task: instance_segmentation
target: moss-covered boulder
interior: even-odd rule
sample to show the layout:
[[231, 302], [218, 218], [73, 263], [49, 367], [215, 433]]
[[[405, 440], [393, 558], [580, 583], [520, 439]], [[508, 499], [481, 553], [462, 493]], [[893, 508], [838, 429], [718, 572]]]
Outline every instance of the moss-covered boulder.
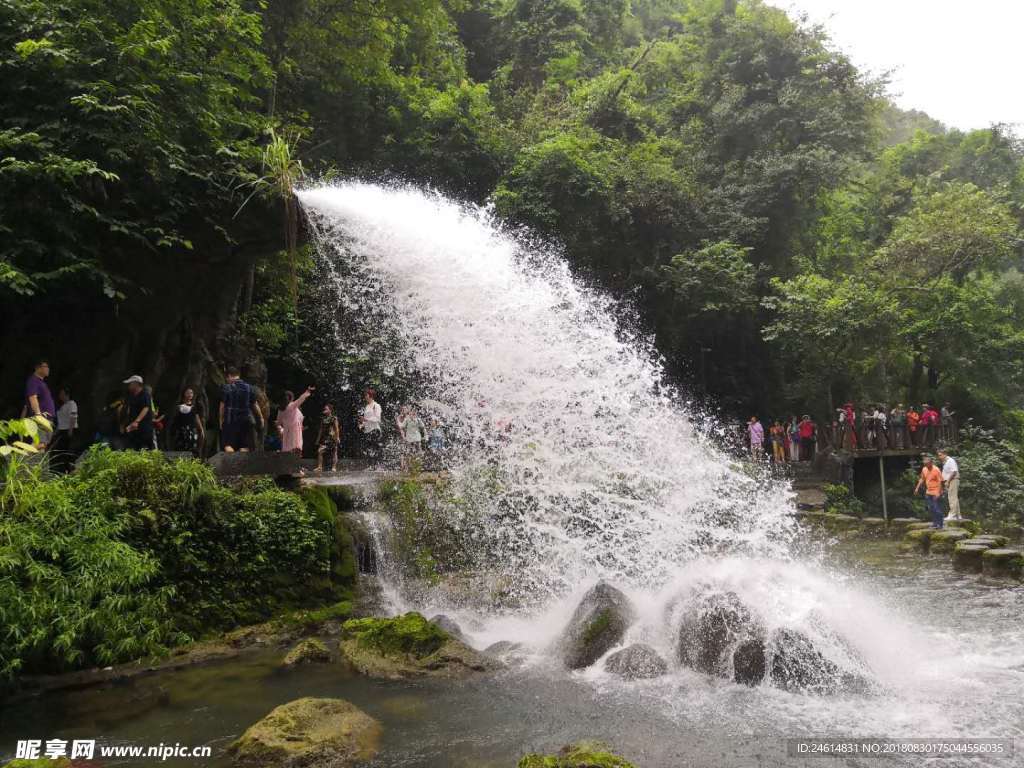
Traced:
[[993, 548], [1004, 548], [1009, 544], [1009, 539], [1007, 536], [991, 534], [980, 534], [974, 536], [966, 541], [966, 543], [986, 544]]
[[60, 757], [55, 759], [46, 758], [28, 759], [19, 758], [6, 763], [2, 768], [71, 768], [72, 764], [68, 758], [64, 757]]
[[339, 647], [343, 658], [362, 674], [389, 679], [398, 679], [416, 677], [438, 677], [459, 678], [499, 669], [503, 666], [499, 661], [478, 652], [451, 636], [416, 612], [411, 612], [398, 617], [353, 619], [344, 623]]
[[983, 571], [982, 557], [984, 552], [991, 548], [986, 544], [972, 544], [969, 539], [957, 543], [953, 552], [953, 564], [956, 569], [962, 571], [979, 573]]
[[901, 548], [905, 551], [918, 551], [928, 553], [930, 546], [930, 540], [932, 535], [937, 530], [929, 526], [925, 528], [912, 528], [905, 534]]
[[308, 638], [301, 641], [288, 652], [282, 662], [282, 666], [289, 667], [311, 663], [318, 663], [330, 661], [331, 654], [328, 648], [321, 640], [314, 638]]
[[609, 751], [603, 745], [594, 743], [582, 743], [576, 745], [566, 746], [556, 755], [548, 755], [532, 754], [524, 756], [518, 763], [518, 768], [634, 768], [633, 764]]
[[624, 593], [601, 580], [584, 595], [562, 635], [559, 645], [562, 658], [568, 669], [580, 669], [590, 666], [613, 647], [621, 643], [626, 631], [635, 619], [635, 610]]
[[861, 523], [860, 519], [854, 516], [842, 514], [828, 514], [823, 520], [824, 525], [831, 531], [836, 532], [855, 530], [859, 528]]
[[906, 527], [906, 531], [925, 529], [933, 529], [932, 522], [916, 520], [910, 523]]
[[917, 518], [893, 518], [888, 521], [889, 530], [892, 535], [902, 535], [913, 525], [921, 523]]
[[948, 528], [935, 531], [931, 534], [929, 545], [930, 552], [935, 553], [947, 553], [952, 552], [957, 542], [968, 539], [972, 536], [968, 531], [957, 528]]
[[983, 571], [985, 575], [994, 576], [1021, 576], [1024, 572], [1024, 552], [1014, 549], [996, 548], [986, 550], [982, 555]]
[[237, 764], [257, 768], [274, 768], [278, 766], [335, 766], [339, 768], [372, 759], [376, 753], [382, 729], [379, 723], [346, 700], [306, 697], [278, 706], [265, 717], [245, 731], [240, 738], [231, 745], [228, 750]]
[[636, 643], [609, 656], [605, 663], [605, 670], [628, 680], [645, 679], [658, 677], [667, 673], [668, 669], [666, 661], [650, 646], [642, 643]]

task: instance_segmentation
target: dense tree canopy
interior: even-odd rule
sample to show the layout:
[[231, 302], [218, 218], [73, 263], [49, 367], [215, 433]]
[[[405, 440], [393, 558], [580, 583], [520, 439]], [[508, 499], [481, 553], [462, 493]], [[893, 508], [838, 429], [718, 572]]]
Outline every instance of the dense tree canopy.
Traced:
[[578, 274], [633, 302], [675, 374], [731, 410], [826, 405], [838, 398], [957, 398], [992, 422], [1009, 423], [1022, 397], [1024, 148], [1007, 128], [954, 132], [921, 113], [899, 111], [885, 99], [883, 84], [860, 73], [817, 27], [756, 0], [114, 0], [1, 0], [0, 5], [0, 232], [0, 291], [12, 318], [55, 296], [127, 307], [151, 290], [138, 266], [243, 254], [247, 243], [259, 242], [238, 298], [235, 328], [259, 352], [272, 355], [287, 333], [303, 332], [292, 302], [277, 289], [278, 218], [261, 216], [260, 202], [242, 206], [260, 176], [263, 148], [273, 135], [295, 137], [294, 150], [307, 171], [387, 175], [432, 185], [473, 201], [492, 200], [501, 215], [559, 242]]

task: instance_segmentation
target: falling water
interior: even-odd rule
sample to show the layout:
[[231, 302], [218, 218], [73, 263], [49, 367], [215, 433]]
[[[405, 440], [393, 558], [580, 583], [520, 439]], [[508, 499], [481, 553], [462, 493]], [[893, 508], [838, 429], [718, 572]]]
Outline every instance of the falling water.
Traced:
[[574, 278], [556, 250], [514, 236], [497, 224], [488, 209], [461, 205], [432, 192], [355, 182], [306, 190], [299, 195], [327, 257], [357, 265], [338, 286], [340, 301], [349, 311], [373, 313], [400, 330], [402, 350], [418, 374], [420, 410], [441, 416], [458, 460], [452, 463], [456, 486], [473, 498], [473, 514], [482, 520], [488, 561], [519, 600], [559, 595], [599, 576], [652, 589], [668, 581], [680, 564], [705, 553], [729, 550], [761, 555], [782, 554], [791, 528], [786, 488], [734, 466], [696, 424], [674, 389], [666, 384], [651, 345], [616, 321], [621, 309]]
[[[919, 736], [1022, 735], [1019, 705], [1005, 695], [1024, 683], [1024, 636], [1004, 613], [1023, 599], [1018, 590], [974, 604], [957, 585], [916, 580], [874, 583], [790, 554], [795, 540], [790, 489], [717, 448], [715, 426], [694, 413], [666, 380], [651, 343], [630, 330], [627, 311], [573, 276], [556, 248], [504, 228], [487, 208], [467, 206], [419, 189], [353, 182], [304, 190], [299, 197], [316, 234], [323, 262], [335, 276], [336, 310], [358, 317], [391, 340], [388, 348], [375, 347], [381, 363], [414, 384], [416, 404], [444, 421], [451, 446], [451, 484], [448, 522], [473, 557], [457, 578], [469, 581], [462, 592], [484, 597], [491, 610], [456, 605], [435, 594], [404, 592], [404, 606], [453, 612], [478, 648], [505, 638], [524, 642], [533, 652], [529, 663], [551, 669], [554, 642], [584, 590], [602, 577], [625, 589], [640, 614], [625, 640], [649, 643], [670, 661], [671, 675], [644, 685], [622, 685], [596, 665], [581, 676], [622, 701], [621, 711], [646, 711], [648, 697], [658, 700], [657, 710], [720, 733], [819, 733]], [[675, 662], [673, 611], [680, 596], [710, 589], [730, 591], [758, 612], [767, 627], [795, 627], [836, 663], [865, 674], [878, 684], [870, 698], [795, 696], [763, 686], [753, 690], [700, 676]]]

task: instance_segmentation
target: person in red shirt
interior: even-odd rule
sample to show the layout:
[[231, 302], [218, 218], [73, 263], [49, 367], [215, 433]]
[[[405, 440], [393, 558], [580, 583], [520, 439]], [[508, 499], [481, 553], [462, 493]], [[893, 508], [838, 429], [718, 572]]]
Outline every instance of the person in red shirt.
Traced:
[[918, 446], [918, 426], [922, 416], [911, 405], [906, 412], [906, 423], [908, 432], [910, 448]]
[[809, 415], [804, 415], [801, 420], [799, 427], [799, 434], [801, 446], [801, 458], [805, 461], [813, 460], [816, 426]]

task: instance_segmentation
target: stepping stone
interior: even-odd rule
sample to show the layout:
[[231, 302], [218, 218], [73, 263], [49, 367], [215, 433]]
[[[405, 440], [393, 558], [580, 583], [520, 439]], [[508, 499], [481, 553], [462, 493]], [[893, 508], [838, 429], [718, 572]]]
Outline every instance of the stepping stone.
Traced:
[[986, 542], [993, 548], [1005, 548], [1009, 542], [1009, 537], [998, 535], [983, 534], [975, 536], [967, 541], [978, 543]]
[[954, 528], [936, 530], [930, 537], [930, 551], [933, 553], [952, 552], [957, 542], [971, 538], [971, 534], [966, 530]]
[[953, 553], [953, 566], [958, 570], [978, 573], [982, 572], [983, 568], [982, 558], [984, 553], [990, 548], [986, 545], [980, 544], [971, 544], [969, 539], [956, 543]]
[[907, 551], [917, 550], [926, 553], [929, 551], [932, 534], [939, 532], [929, 526], [926, 528], [915, 528], [908, 531], [904, 538], [900, 550]]
[[853, 530], [859, 527], [860, 523], [860, 519], [854, 516], [838, 514], [831, 514], [825, 516], [824, 523], [829, 529], [835, 531], [842, 531]]
[[929, 522], [915, 520], [907, 526], [907, 531], [916, 530], [932, 529], [932, 524]]
[[914, 525], [921, 523], [917, 518], [893, 518], [889, 520], [889, 527], [900, 532], [904, 532]]
[[888, 530], [887, 522], [884, 518], [872, 517], [866, 517], [861, 520], [862, 530], [867, 537], [880, 538], [885, 536]]
[[983, 571], [985, 575], [994, 576], [1020, 576], [1024, 571], [1024, 553], [1019, 550], [997, 548], [984, 550], [982, 557]]

